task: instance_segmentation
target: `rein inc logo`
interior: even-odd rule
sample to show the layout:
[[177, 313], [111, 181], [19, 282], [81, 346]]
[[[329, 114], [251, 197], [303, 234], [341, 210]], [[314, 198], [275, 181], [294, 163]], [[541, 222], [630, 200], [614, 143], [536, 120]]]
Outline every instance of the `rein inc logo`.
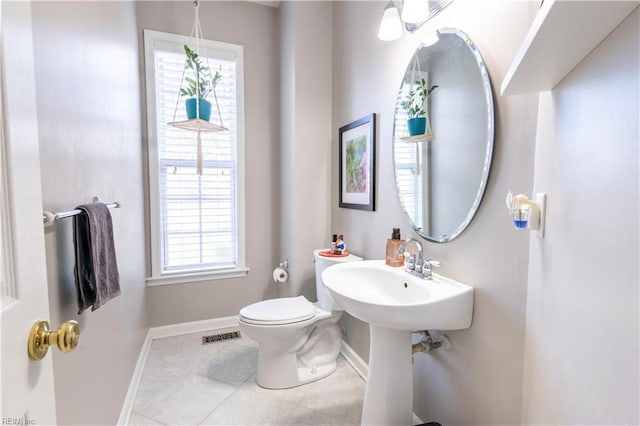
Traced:
[[25, 416], [23, 417], [2, 417], [1, 420], [1, 424], [4, 425], [35, 425], [36, 423], [34, 419]]

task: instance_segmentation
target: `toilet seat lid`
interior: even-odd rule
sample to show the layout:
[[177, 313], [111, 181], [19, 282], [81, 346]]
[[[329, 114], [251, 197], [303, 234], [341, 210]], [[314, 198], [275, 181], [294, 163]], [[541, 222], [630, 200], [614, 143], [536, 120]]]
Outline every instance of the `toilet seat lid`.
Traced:
[[315, 307], [302, 295], [297, 297], [292, 297], [272, 299], [259, 302], [249, 305], [241, 309], [240, 313], [240, 317], [243, 321], [254, 324], [273, 325], [293, 323], [307, 320], [315, 316]]

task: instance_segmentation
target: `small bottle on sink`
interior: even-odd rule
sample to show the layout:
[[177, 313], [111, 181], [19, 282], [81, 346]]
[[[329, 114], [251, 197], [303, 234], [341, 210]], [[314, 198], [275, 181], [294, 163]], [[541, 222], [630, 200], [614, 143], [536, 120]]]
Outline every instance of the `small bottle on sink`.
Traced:
[[404, 257], [402, 253], [398, 255], [397, 251], [402, 243], [402, 241], [399, 228], [393, 228], [391, 239], [387, 239], [386, 250], [386, 264], [393, 267], [399, 267], [404, 265]]

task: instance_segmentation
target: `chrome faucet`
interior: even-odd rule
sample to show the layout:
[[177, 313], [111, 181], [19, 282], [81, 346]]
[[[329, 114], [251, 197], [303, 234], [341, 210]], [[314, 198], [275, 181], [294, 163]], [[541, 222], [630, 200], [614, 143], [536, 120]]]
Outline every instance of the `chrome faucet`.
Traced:
[[432, 267], [440, 267], [440, 262], [428, 259], [424, 261], [423, 248], [421, 242], [412, 238], [403, 241], [397, 250], [397, 254], [403, 255], [407, 246], [411, 243], [415, 244], [418, 250], [416, 255], [410, 254], [405, 258], [405, 270], [410, 273], [424, 279], [432, 279]]
[[418, 250], [416, 255], [410, 255], [405, 258], [405, 270], [411, 273], [422, 269], [423, 257], [423, 248], [421, 242], [417, 240], [412, 238], [408, 238], [401, 243], [397, 250], [397, 255], [403, 255], [407, 247], [410, 243], [414, 243]]

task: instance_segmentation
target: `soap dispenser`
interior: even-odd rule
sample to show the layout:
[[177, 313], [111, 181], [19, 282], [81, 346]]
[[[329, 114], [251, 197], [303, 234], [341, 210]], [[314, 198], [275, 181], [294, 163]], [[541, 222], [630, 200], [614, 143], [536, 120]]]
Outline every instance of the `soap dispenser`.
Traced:
[[402, 253], [398, 255], [397, 251], [402, 243], [402, 241], [399, 228], [393, 228], [391, 239], [387, 239], [386, 250], [386, 264], [393, 267], [399, 267], [404, 265], [404, 256]]

